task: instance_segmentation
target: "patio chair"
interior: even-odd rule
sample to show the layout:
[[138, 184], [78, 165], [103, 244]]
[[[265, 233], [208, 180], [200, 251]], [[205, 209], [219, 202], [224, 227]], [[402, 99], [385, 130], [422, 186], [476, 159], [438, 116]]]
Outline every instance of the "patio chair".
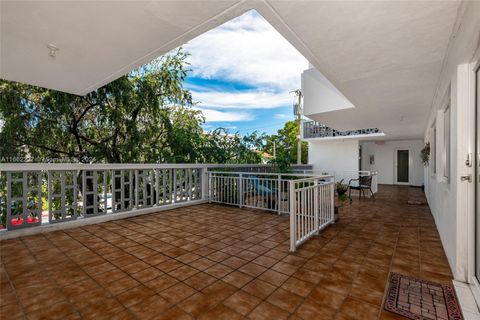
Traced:
[[372, 176], [368, 175], [369, 176], [361, 176], [357, 179], [350, 179], [349, 182], [349, 194], [350, 202], [352, 202], [351, 194], [351, 190], [358, 190], [359, 192], [359, 200], [361, 199], [362, 193], [364, 198], [366, 197], [365, 192], [365, 190], [369, 190], [371, 194], [371, 196], [375, 201], [375, 197], [373, 192], [371, 188], [372, 180]]

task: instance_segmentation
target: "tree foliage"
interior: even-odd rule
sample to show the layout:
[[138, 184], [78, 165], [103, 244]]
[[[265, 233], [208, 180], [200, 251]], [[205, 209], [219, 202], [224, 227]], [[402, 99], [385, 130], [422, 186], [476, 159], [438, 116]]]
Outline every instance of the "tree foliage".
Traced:
[[[205, 120], [201, 112], [193, 107], [195, 103], [189, 90], [183, 87], [189, 68], [186, 59], [188, 55], [181, 48], [139, 68], [84, 96], [80, 96], [0, 79], [0, 162], [20, 162], [15, 159], [39, 162], [53, 161], [93, 163], [258, 163], [262, 161], [262, 151], [273, 155], [273, 141], [276, 141], [277, 162], [287, 164], [296, 162], [296, 137], [299, 127], [292, 121], [287, 123], [276, 135], [270, 136], [256, 132], [244, 136], [230, 133], [227, 129], [219, 128], [206, 134], [201, 127]], [[306, 162], [306, 143], [302, 150], [302, 159]]]
[[205, 142], [203, 147], [205, 156], [203, 160], [206, 163], [260, 163], [262, 158], [260, 153], [264, 148], [266, 138], [265, 134], [259, 134], [257, 131], [242, 137], [238, 134], [232, 134], [227, 130], [223, 128], [217, 128], [206, 135]]
[[[299, 133], [299, 129], [298, 122], [294, 120], [285, 123], [284, 127], [278, 130], [277, 134], [269, 136], [266, 142], [265, 151], [271, 154], [274, 154], [274, 144], [276, 151], [276, 159], [273, 160], [273, 163], [284, 168], [288, 164], [292, 164], [297, 163], [297, 136]], [[301, 151], [301, 158], [303, 164], [308, 162], [308, 142], [302, 142]]]
[[152, 62], [84, 96], [80, 96], [9, 81], [0, 80], [0, 117], [2, 124], [0, 135], [0, 155], [3, 163], [14, 157], [28, 158], [39, 161], [61, 158], [65, 161], [88, 163], [98, 162], [119, 163], [147, 162], [151, 163], [168, 162], [174, 163], [187, 162], [260, 162], [257, 153], [249, 147], [258, 146], [256, 133], [248, 138], [228, 134], [225, 130], [219, 129], [209, 134], [205, 134], [201, 126], [205, 122], [201, 111], [191, 108], [194, 104], [190, 92], [182, 86], [188, 72], [187, 53], [180, 49]]

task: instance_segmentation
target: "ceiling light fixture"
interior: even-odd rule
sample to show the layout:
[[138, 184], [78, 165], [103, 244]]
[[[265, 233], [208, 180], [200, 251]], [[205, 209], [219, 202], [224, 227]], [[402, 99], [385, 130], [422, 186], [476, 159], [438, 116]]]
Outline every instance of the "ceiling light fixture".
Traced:
[[47, 48], [50, 50], [49, 53], [50, 57], [55, 58], [56, 56], [57, 51], [59, 51], [59, 48], [53, 44], [47, 44]]

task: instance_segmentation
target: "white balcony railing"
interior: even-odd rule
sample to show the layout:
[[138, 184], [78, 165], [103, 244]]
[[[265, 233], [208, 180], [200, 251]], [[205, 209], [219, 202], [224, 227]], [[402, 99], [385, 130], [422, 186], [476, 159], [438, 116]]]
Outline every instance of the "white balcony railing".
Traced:
[[278, 212], [278, 214], [289, 213], [290, 205], [289, 180], [299, 177], [303, 177], [303, 174], [252, 173], [238, 172], [212, 171], [209, 174], [209, 201], [242, 207], [246, 207]]
[[[183, 206], [203, 203], [208, 201], [277, 212], [279, 214], [291, 214], [291, 247], [292, 251], [308, 238], [333, 221], [333, 176], [314, 176], [301, 173], [281, 174], [265, 172], [272, 167], [260, 165], [209, 165], [187, 164], [0, 164], [0, 213], [3, 225], [9, 230], [23, 229], [26, 231], [41, 226], [48, 228], [77, 226]], [[14, 236], [9, 232], [1, 232], [2, 239]], [[299, 168], [303, 171], [309, 168]]]
[[[128, 212], [141, 213], [147, 209], [171, 206], [188, 203], [196, 203], [207, 198], [207, 171], [217, 168], [228, 170], [251, 172], [261, 172], [270, 171], [272, 167], [268, 165], [209, 165], [187, 164], [104, 164], [2, 163], [0, 167], [0, 229], [5, 228], [11, 230], [108, 215]], [[299, 170], [309, 169], [308, 165], [293, 168]]]
[[208, 167], [204, 165], [115, 164], [0, 164], [0, 212], [3, 218], [2, 222], [8, 230], [12, 230], [94, 217], [120, 214], [127, 212], [140, 213], [152, 208], [167, 207], [185, 203], [196, 203], [206, 199], [206, 174]]
[[304, 139], [323, 138], [333, 138], [337, 137], [339, 138], [369, 136], [384, 136], [383, 132], [377, 128], [359, 129], [355, 130], [339, 131], [325, 125], [319, 122], [315, 121], [304, 121], [302, 129]]
[[290, 202], [290, 251], [294, 251], [300, 245], [313, 236], [316, 235], [323, 229], [334, 222], [334, 194], [335, 196], [333, 176], [325, 176], [323, 177], [316, 177], [290, 181], [290, 198], [294, 200]]
[[315, 176], [303, 174], [252, 173], [215, 171], [209, 173], [209, 201], [243, 207], [253, 208], [277, 212], [279, 214], [290, 214], [290, 250], [295, 251], [298, 246], [334, 221], [334, 181], [333, 176], [326, 175], [320, 176]]

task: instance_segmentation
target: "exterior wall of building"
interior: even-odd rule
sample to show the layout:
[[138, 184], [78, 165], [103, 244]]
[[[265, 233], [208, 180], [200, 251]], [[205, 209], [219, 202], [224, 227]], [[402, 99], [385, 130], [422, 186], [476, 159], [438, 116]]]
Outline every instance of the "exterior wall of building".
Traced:
[[[454, 33], [446, 56], [426, 128], [424, 138], [424, 142], [430, 142], [432, 150], [429, 165], [424, 171], [427, 199], [436, 222], [447, 257], [453, 273], [456, 280], [469, 282], [473, 279], [474, 259], [474, 209], [475, 205], [474, 196], [474, 183], [459, 180], [461, 176], [470, 175], [474, 177], [474, 168], [466, 164], [467, 155], [475, 153], [475, 113], [473, 71], [473, 64], [479, 60], [480, 8], [480, 1], [463, 2], [459, 14], [459, 19], [454, 28]], [[450, 111], [450, 135], [445, 133], [445, 110], [449, 105]], [[446, 159], [446, 142], [449, 136], [451, 154], [447, 163]], [[450, 174], [446, 178], [444, 168], [449, 162]]]
[[[467, 181], [461, 181], [460, 177], [470, 175], [475, 176], [474, 167], [466, 165], [467, 155], [475, 156], [475, 88], [473, 72], [473, 64], [480, 62], [480, 1], [464, 1], [460, 7], [457, 21], [452, 31], [452, 35], [446, 55], [426, 124], [423, 141], [387, 141], [383, 147], [363, 142], [363, 158], [362, 169], [373, 169], [379, 171], [379, 183], [394, 183], [394, 147], [411, 145], [411, 154], [414, 165], [412, 185], [424, 184], [426, 196], [440, 234], [444, 249], [455, 279], [464, 282], [471, 282], [474, 268], [474, 244], [475, 184]], [[359, 140], [310, 141], [309, 161], [316, 171], [337, 171], [358, 170], [358, 148]], [[425, 142], [430, 142], [432, 151], [429, 166], [422, 168], [419, 153]], [[450, 110], [450, 133], [446, 132], [445, 121], [447, 106]], [[370, 154], [375, 154], [375, 166], [368, 163]], [[450, 154], [447, 160], [446, 143], [447, 138], [450, 142]], [[392, 110], [398, 114], [402, 110]]]
[[[361, 159], [362, 165], [361, 170], [378, 171], [378, 184], [395, 184], [395, 151], [397, 148], [404, 149], [409, 149], [410, 153], [410, 166], [409, 175], [410, 185], [419, 186], [424, 185], [424, 168], [421, 162], [420, 155], [420, 150], [423, 148], [424, 144], [423, 140], [404, 140], [400, 141], [388, 141], [366, 142], [361, 142], [362, 152]], [[369, 162], [373, 160], [372, 164]]]
[[301, 84], [304, 95], [303, 99], [304, 115], [307, 116], [329, 111], [334, 111], [347, 108], [352, 108], [353, 106], [351, 102], [334, 86], [330, 83], [328, 79], [324, 76], [315, 68], [311, 68], [304, 71], [301, 76]]
[[346, 139], [344, 140], [330, 140], [309, 142], [309, 159], [308, 163], [313, 165], [313, 170], [316, 172], [330, 172], [359, 171], [359, 141], [356, 139]]

